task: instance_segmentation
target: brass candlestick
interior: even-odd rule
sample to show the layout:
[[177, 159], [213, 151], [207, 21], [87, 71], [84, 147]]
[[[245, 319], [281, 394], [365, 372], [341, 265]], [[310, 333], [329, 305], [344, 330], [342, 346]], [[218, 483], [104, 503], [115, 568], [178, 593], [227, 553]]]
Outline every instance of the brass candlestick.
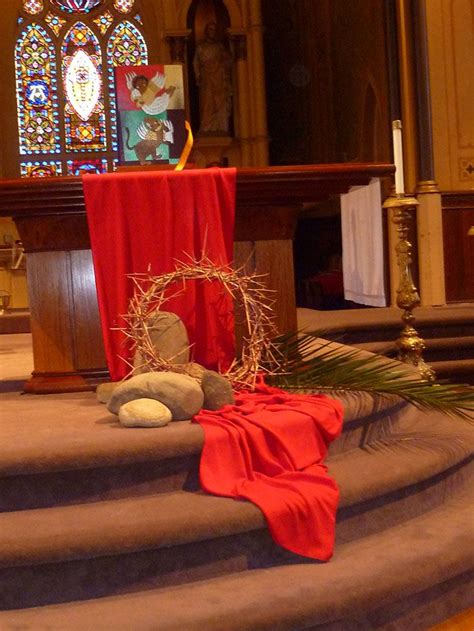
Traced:
[[402, 318], [403, 326], [399, 339], [397, 340], [398, 356], [401, 361], [417, 367], [422, 379], [432, 382], [436, 377], [434, 370], [423, 360], [422, 353], [426, 346], [423, 340], [414, 327], [415, 318], [412, 312], [414, 308], [420, 304], [420, 298], [412, 277], [411, 269], [412, 259], [412, 245], [408, 238], [413, 212], [419, 204], [415, 197], [406, 197], [401, 194], [394, 197], [389, 197], [383, 204], [384, 208], [393, 210], [393, 223], [397, 226], [398, 240], [395, 248], [397, 255], [397, 261], [399, 269], [399, 286], [397, 290], [397, 306], [403, 310]]

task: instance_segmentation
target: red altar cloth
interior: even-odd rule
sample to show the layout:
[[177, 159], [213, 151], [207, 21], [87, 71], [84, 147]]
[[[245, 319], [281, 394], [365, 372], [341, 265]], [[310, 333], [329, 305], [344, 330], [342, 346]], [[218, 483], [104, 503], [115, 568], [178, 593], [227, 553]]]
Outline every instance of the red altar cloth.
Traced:
[[[203, 253], [216, 265], [230, 264], [233, 257], [233, 235], [235, 204], [235, 169], [215, 169], [176, 171], [143, 171], [83, 176], [83, 183], [103, 335], [108, 365], [112, 380], [120, 380], [131, 370], [119, 356], [130, 360], [130, 352], [124, 334], [110, 328], [125, 326], [120, 316], [127, 313], [129, 301], [133, 294], [133, 283], [127, 274], [147, 272], [148, 268], [156, 275], [174, 271], [176, 260], [189, 261], [188, 256], [200, 258]], [[233, 308], [232, 301], [217, 282], [188, 282], [183, 293], [167, 302], [164, 309], [177, 313], [186, 325], [193, 350], [194, 360], [212, 369], [229, 364], [234, 357]]]
[[339, 495], [336, 483], [328, 476], [326, 467], [323, 462], [328, 450], [328, 444], [340, 434], [342, 427], [343, 409], [341, 403], [322, 395], [307, 395], [291, 394], [262, 384], [255, 393], [239, 393], [235, 405], [228, 405], [217, 411], [202, 411], [193, 419], [204, 429], [205, 439], [200, 465], [200, 479], [203, 490], [216, 495], [248, 499], [260, 507], [267, 520], [269, 529], [275, 542], [296, 554], [326, 561], [332, 556], [335, 532], [335, 517]]

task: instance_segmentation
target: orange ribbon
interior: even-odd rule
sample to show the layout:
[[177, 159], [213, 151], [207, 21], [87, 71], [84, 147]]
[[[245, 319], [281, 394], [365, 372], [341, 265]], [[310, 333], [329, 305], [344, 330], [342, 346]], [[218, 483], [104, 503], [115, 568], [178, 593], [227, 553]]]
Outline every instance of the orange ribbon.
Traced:
[[185, 121], [185, 127], [188, 133], [186, 142], [182, 152], [178, 163], [175, 168], [175, 170], [179, 171], [184, 169], [190, 153], [192, 149], [194, 140], [192, 131], [190, 123], [187, 121]]

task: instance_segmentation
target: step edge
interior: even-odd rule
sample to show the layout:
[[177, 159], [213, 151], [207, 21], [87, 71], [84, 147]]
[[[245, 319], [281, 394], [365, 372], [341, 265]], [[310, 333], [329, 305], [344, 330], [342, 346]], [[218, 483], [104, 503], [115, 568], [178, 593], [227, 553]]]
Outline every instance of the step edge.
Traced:
[[[8, 554], [0, 556], [0, 567], [27, 566], [55, 562], [59, 563], [81, 558], [92, 558], [196, 542], [266, 528], [266, 522], [259, 508], [249, 502], [214, 496], [203, 493], [189, 493], [184, 490], [156, 495], [105, 501], [95, 503], [35, 509], [0, 514], [0, 532], [5, 532], [5, 523], [10, 531], [10, 542], [7, 546]], [[416, 481], [401, 473], [382, 489], [380, 485], [371, 485], [369, 489], [348, 490], [339, 482], [341, 497], [339, 509], [354, 507], [365, 503], [377, 497], [381, 498], [430, 480], [443, 472], [454, 470], [458, 465], [469, 462], [472, 456], [459, 450], [455, 458], [449, 453], [449, 461], [438, 461], [436, 467], [426, 463], [418, 469]], [[152, 504], [158, 515], [144, 533], [145, 539], [132, 544], [137, 532], [128, 530], [131, 526], [127, 523], [125, 531], [105, 545], [98, 535], [110, 521], [112, 512], [128, 507], [132, 509], [141, 504]], [[181, 530], [178, 537], [172, 524], [159, 522], [165, 505], [174, 501], [188, 505], [190, 501], [204, 505], [190, 513], [198, 520], [205, 515], [205, 519], [191, 532]], [[57, 518], [61, 524], [58, 533], [63, 527], [64, 521], [74, 515], [74, 522], [80, 524], [77, 512], [83, 512], [94, 525], [87, 532], [82, 528], [83, 539], [76, 539], [73, 524], [69, 532], [68, 554], [64, 553], [63, 546], [55, 548], [50, 539], [54, 526], [50, 524]], [[377, 460], [386, 459], [386, 454], [374, 453], [368, 454], [361, 449], [351, 451], [360, 467], [359, 452], [368, 458], [368, 469], [381, 469]], [[36, 545], [31, 545], [31, 532], [38, 532], [38, 524], [43, 519], [49, 523], [46, 540], [49, 546], [45, 552], [43, 539], [40, 535]], [[22, 542], [19, 538], [22, 530], [28, 533], [29, 549], [15, 548]], [[185, 506], [180, 516], [185, 516], [185, 523], [190, 523], [189, 506]], [[338, 481], [337, 463], [329, 467], [331, 475]], [[345, 462], [346, 480], [353, 482], [356, 477], [347, 475], [348, 466]], [[210, 514], [215, 517], [211, 528], [207, 519]], [[59, 540], [53, 536], [53, 543], [58, 544]], [[84, 546], [84, 537], [91, 542]], [[393, 460], [400, 460], [395, 452]], [[107, 512], [106, 518], [99, 517]], [[218, 512], [224, 506], [224, 513]], [[428, 447], [425, 452], [432, 454]], [[222, 520], [217, 524], [218, 517]]]
[[[37, 625], [44, 623], [49, 630], [61, 629], [65, 616], [81, 625], [93, 620], [102, 620], [107, 628], [119, 628], [123, 631], [139, 628], [143, 631], [156, 629], [156, 620], [160, 620], [160, 631], [177, 631], [184, 628], [188, 631], [239, 631], [258, 628], [287, 630], [342, 619], [348, 615], [394, 602], [411, 593], [418, 593], [443, 581], [470, 571], [474, 565], [473, 555], [464, 553], [464, 543], [468, 545], [472, 532], [467, 530], [467, 509], [457, 501], [449, 503], [409, 522], [389, 529], [382, 534], [369, 535], [362, 542], [343, 544], [336, 553], [333, 560], [326, 564], [307, 563], [267, 569], [247, 570], [243, 572], [186, 584], [141, 592], [109, 596], [88, 601], [78, 601], [29, 609], [0, 612], [0, 622], [4, 630], [23, 628], [31, 621]], [[388, 582], [374, 580], [354, 571], [354, 567], [363, 567], [364, 555], [374, 559], [375, 574], [389, 578]], [[125, 597], [134, 613], [127, 617], [127, 627], [110, 626], [123, 611], [116, 611]], [[432, 535], [438, 533], [433, 545], [427, 549], [419, 546], [419, 533], [427, 530]], [[417, 576], [410, 574], [408, 587], [402, 579], [406, 574], [406, 567], [416, 567]], [[238, 609], [242, 596], [249, 593], [251, 597], [246, 610]], [[387, 546], [385, 539], [394, 540], [402, 534], [402, 546]], [[445, 525], [457, 522], [460, 528], [444, 531]], [[335, 583], [342, 597], [334, 597], [331, 581]], [[271, 619], [262, 614], [270, 604]], [[71, 626], [68, 631], [79, 631], [81, 626]], [[373, 547], [380, 548], [381, 554], [373, 554]], [[432, 560], [440, 561], [433, 572]], [[205, 608], [196, 612], [195, 603]], [[300, 586], [304, 585], [304, 599]]]
[[[66, 440], [62, 449], [50, 449], [46, 451], [39, 443], [37, 448], [26, 453], [20, 449], [14, 452], [6, 459], [4, 453], [0, 458], [0, 479], [14, 476], [73, 471], [84, 469], [97, 469], [149, 462], [169, 460], [183, 456], [197, 455], [201, 453], [204, 442], [204, 433], [199, 425], [190, 421], [180, 421], [183, 425], [182, 435], [178, 440], [174, 436], [172, 441], [145, 443], [131, 452], [128, 448], [127, 442], [115, 447], [115, 451], [111, 453], [103, 442], [91, 443], [90, 451], [78, 455]], [[359, 410], [354, 402], [345, 403], [341, 393], [334, 392], [324, 392], [328, 396], [342, 401], [344, 406], [343, 431], [350, 431], [354, 423], [371, 422], [371, 418], [384, 412], [388, 414], [407, 404], [394, 395], [373, 397], [363, 395], [359, 402], [363, 410], [363, 416], [359, 417]], [[154, 428], [156, 432], [164, 431], [161, 428]]]

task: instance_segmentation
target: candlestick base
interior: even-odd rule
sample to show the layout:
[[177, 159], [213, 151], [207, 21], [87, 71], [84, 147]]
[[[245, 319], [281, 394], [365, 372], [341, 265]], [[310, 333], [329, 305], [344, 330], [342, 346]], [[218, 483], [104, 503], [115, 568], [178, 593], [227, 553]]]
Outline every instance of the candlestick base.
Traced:
[[420, 298], [412, 277], [411, 269], [412, 259], [412, 245], [408, 237], [413, 211], [419, 204], [416, 198], [398, 194], [393, 197], [389, 197], [383, 204], [384, 208], [393, 210], [393, 223], [397, 226], [398, 240], [395, 248], [397, 255], [397, 261], [400, 273], [399, 280], [399, 286], [397, 290], [397, 306], [403, 310], [402, 316], [403, 328], [397, 342], [398, 356], [401, 361], [417, 367], [421, 377], [427, 381], [434, 381], [436, 377], [434, 370], [423, 360], [422, 353], [426, 346], [423, 340], [414, 327], [415, 318], [412, 312], [420, 303]]

